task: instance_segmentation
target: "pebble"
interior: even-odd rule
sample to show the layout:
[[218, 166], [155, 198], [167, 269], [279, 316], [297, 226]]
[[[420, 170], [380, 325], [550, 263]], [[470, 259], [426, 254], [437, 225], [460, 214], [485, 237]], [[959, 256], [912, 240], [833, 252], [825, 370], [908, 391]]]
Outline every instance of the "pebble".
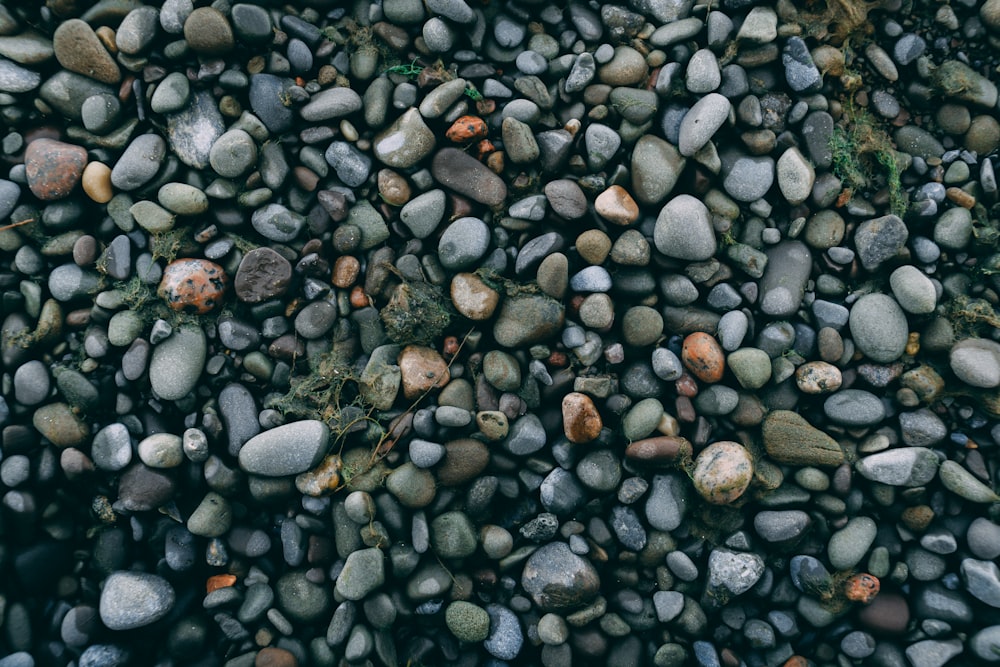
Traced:
[[436, 143], [435, 135], [427, 126], [418, 110], [411, 107], [391, 125], [374, 138], [373, 151], [376, 158], [388, 166], [400, 169], [410, 168], [422, 160], [433, 151]]
[[141, 572], [120, 571], [112, 573], [106, 578], [100, 595], [99, 610], [101, 620], [107, 628], [113, 631], [125, 631], [147, 626], [161, 619], [171, 611], [175, 602], [175, 591], [168, 581], [159, 576]]
[[354, 551], [348, 555], [342, 570], [336, 580], [336, 585], [335, 589], [338, 596], [346, 600], [357, 601], [363, 599], [381, 586], [385, 581], [385, 572], [384, 557], [381, 550], [377, 548], [369, 548]]
[[469, 216], [457, 219], [446, 227], [440, 237], [438, 244], [438, 257], [442, 265], [447, 269], [456, 271], [470, 268], [480, 260], [486, 253], [489, 247], [490, 235], [489, 229], [483, 221]]
[[707, 207], [700, 200], [685, 194], [674, 197], [662, 208], [657, 218], [654, 233], [654, 242], [657, 250], [665, 256], [677, 259], [693, 261], [705, 260], [713, 256], [716, 250], [716, 241]]
[[696, 491], [710, 504], [728, 504], [737, 500], [745, 492], [753, 477], [753, 462], [748, 451], [737, 442], [721, 441], [712, 444], [701, 451], [695, 460], [692, 478]]
[[704, 332], [695, 332], [687, 336], [684, 341], [680, 358], [685, 367], [700, 380], [707, 383], [719, 382], [722, 378], [726, 366], [724, 353], [716, 340]]
[[983, 388], [992, 388], [1000, 385], [1000, 344], [990, 340], [975, 338], [967, 338], [956, 343], [952, 346], [949, 356], [950, 367], [956, 376], [962, 381], [971, 386]]
[[600, 584], [599, 575], [589, 561], [573, 553], [566, 543], [556, 541], [544, 545], [531, 554], [525, 564], [521, 579], [521, 585], [542, 611], [558, 612], [573, 609], [592, 600], [599, 590]]
[[210, 312], [221, 304], [229, 281], [222, 267], [206, 260], [196, 259], [180, 259], [172, 262], [164, 269], [157, 293], [174, 310], [191, 313], [202, 314]]
[[257, 163], [258, 154], [256, 145], [253, 139], [246, 131], [236, 128], [226, 132], [216, 139], [209, 152], [209, 162], [213, 170], [224, 178], [236, 178], [240, 176]]
[[167, 146], [163, 139], [159, 136], [154, 134], [144, 134], [132, 140], [112, 169], [111, 176], [111, 181], [115, 188], [126, 191], [136, 190], [145, 185], [155, 176], [164, 158]]
[[507, 198], [507, 188], [503, 181], [489, 170], [486, 166], [460, 150], [451, 148], [443, 148], [436, 153], [431, 163], [431, 172], [435, 179], [444, 186], [487, 206], [499, 206]]
[[882, 294], [869, 294], [860, 298], [851, 308], [849, 324], [852, 337], [859, 350], [873, 361], [880, 363], [887, 363], [897, 360], [903, 353], [906, 347], [909, 331], [905, 314], [896, 301], [892, 297]]
[[180, 327], [165, 340], [154, 347], [149, 368], [150, 383], [154, 392], [162, 399], [175, 401], [184, 397], [196, 386], [203, 370], [208, 347], [205, 336], [200, 328], [188, 327]]
[[489, 636], [490, 628], [490, 618], [487, 612], [483, 608], [469, 602], [459, 600], [449, 603], [445, 613], [445, 620], [448, 628], [455, 637], [464, 642], [482, 642]]
[[25, 153], [25, 171], [29, 188], [36, 197], [44, 201], [58, 200], [69, 196], [81, 179], [87, 162], [87, 153], [83, 147], [43, 138], [29, 143]]
[[718, 93], [709, 93], [703, 97], [685, 114], [680, 126], [678, 148], [681, 156], [690, 157], [699, 152], [711, 139], [727, 120], [731, 110], [731, 104], [728, 98]]
[[936, 455], [930, 449], [919, 447], [903, 447], [891, 449], [864, 457], [857, 462], [856, 467], [859, 473], [867, 479], [892, 486], [904, 486], [917, 487], [928, 483], [937, 473], [939, 461]]
[[67, 70], [84, 75], [106, 84], [117, 84], [121, 79], [121, 73], [116, 63], [88, 23], [79, 19], [70, 19], [61, 23], [52, 36], [52, 46], [56, 59]]
[[591, 442], [599, 436], [603, 427], [603, 421], [599, 412], [590, 397], [578, 392], [572, 392], [563, 397], [562, 404], [562, 416], [565, 435], [570, 442], [580, 444]]
[[768, 455], [776, 461], [793, 465], [838, 466], [845, 461], [844, 451], [833, 438], [813, 426], [798, 413], [787, 410], [773, 410], [765, 418], [762, 425], [762, 436]]

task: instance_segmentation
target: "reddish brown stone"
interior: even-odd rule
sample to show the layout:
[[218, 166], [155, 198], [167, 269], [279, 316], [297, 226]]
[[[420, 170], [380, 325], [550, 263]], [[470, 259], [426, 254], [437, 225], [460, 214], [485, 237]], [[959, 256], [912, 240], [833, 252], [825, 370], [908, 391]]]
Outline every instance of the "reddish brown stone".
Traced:
[[910, 610], [904, 597], [896, 593], [881, 593], [868, 605], [859, 610], [858, 619], [862, 627], [876, 634], [882, 634], [899, 635], [905, 633], [910, 619]]
[[25, 153], [25, 163], [27, 182], [32, 193], [40, 200], [51, 201], [67, 197], [80, 181], [87, 162], [87, 152], [82, 147], [50, 139], [42, 138], [29, 143]]
[[289, 650], [273, 647], [267, 647], [262, 649], [256, 656], [254, 666], [257, 667], [298, 667], [298, 662], [294, 655]]
[[880, 582], [875, 576], [867, 573], [860, 573], [850, 577], [845, 584], [844, 591], [845, 595], [849, 600], [866, 604], [870, 604], [878, 594], [880, 589]]
[[448, 139], [455, 143], [469, 143], [477, 140], [486, 138], [488, 135], [488, 129], [484, 120], [476, 116], [465, 115], [461, 117], [454, 122], [445, 134]]
[[704, 332], [694, 332], [686, 337], [682, 346], [681, 360], [686, 368], [701, 381], [708, 383], [719, 382], [722, 378], [725, 368], [725, 356], [721, 347], [714, 337]]
[[562, 415], [565, 435], [571, 442], [579, 444], [590, 442], [598, 437], [603, 427], [603, 421], [591, 398], [585, 394], [577, 392], [571, 392], [562, 399]]
[[175, 260], [168, 265], [164, 271], [157, 293], [174, 310], [200, 314], [208, 313], [222, 303], [228, 279], [222, 267], [208, 260], [187, 258]]
[[625, 451], [626, 458], [634, 462], [652, 465], [670, 465], [685, 456], [690, 457], [693, 451], [690, 442], [683, 437], [663, 436], [658, 436], [635, 441], [629, 444]]

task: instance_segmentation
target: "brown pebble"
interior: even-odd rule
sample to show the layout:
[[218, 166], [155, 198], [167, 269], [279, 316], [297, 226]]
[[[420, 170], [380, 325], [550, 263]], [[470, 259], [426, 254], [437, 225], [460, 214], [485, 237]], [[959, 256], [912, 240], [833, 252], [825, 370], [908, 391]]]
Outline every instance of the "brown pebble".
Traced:
[[173, 310], [201, 314], [210, 312], [222, 303], [228, 280], [227, 276], [221, 266], [207, 260], [194, 258], [186, 258], [173, 261], [165, 268], [157, 293]]
[[53, 49], [59, 63], [66, 69], [107, 84], [117, 84], [121, 79], [121, 72], [116, 62], [110, 55], [99, 37], [86, 21], [74, 18], [61, 23], [53, 35]]
[[696, 377], [703, 382], [710, 383], [718, 382], [722, 379], [725, 369], [725, 355], [721, 347], [714, 337], [704, 332], [695, 332], [688, 335], [683, 341], [681, 359], [685, 367]]
[[911, 531], [917, 533], [923, 533], [929, 526], [935, 517], [935, 513], [931, 507], [927, 505], [919, 505], [906, 508], [901, 514], [900, 518], [904, 525]]
[[390, 169], [383, 169], [378, 172], [377, 181], [379, 194], [385, 203], [397, 207], [402, 206], [408, 202], [413, 194], [410, 186], [406, 179], [400, 174]]
[[650, 465], [671, 465], [680, 459], [692, 456], [692, 447], [689, 441], [682, 437], [666, 436], [657, 436], [632, 442], [626, 447], [625, 454], [626, 458], [635, 462]]
[[602, 217], [615, 224], [623, 226], [631, 225], [638, 220], [640, 212], [637, 204], [629, 192], [619, 185], [613, 185], [595, 198], [594, 205], [595, 211]]
[[831, 327], [822, 327], [817, 334], [818, 351], [821, 359], [829, 363], [836, 363], [843, 357], [844, 351], [844, 343], [840, 333]]
[[267, 647], [260, 650], [255, 658], [254, 667], [298, 667], [298, 662], [294, 655], [289, 650], [273, 647]]
[[307, 192], [311, 192], [315, 191], [320, 179], [316, 173], [306, 167], [300, 165], [293, 168], [293, 175], [298, 186]]
[[295, 479], [295, 485], [297, 490], [304, 495], [315, 497], [323, 497], [338, 490], [342, 485], [341, 471], [343, 466], [339, 454], [334, 453], [329, 455], [317, 466], [313, 469], [297, 475]]
[[489, 464], [490, 454], [486, 445], [479, 441], [471, 438], [463, 438], [445, 443], [445, 455], [439, 464], [435, 467], [434, 472], [439, 484], [443, 486], [459, 486], [477, 477]]
[[80, 181], [87, 161], [87, 151], [82, 147], [50, 139], [38, 139], [28, 144], [25, 154], [25, 172], [29, 188], [36, 197], [44, 201], [51, 201], [66, 198]]
[[93, 236], [87, 234], [78, 238], [74, 244], [72, 254], [74, 262], [79, 266], [90, 266], [97, 258], [98, 254], [97, 241]]
[[191, 12], [185, 22], [183, 28], [184, 38], [191, 50], [197, 53], [207, 55], [219, 55], [230, 51], [234, 45], [234, 38], [232, 29], [226, 16], [213, 7], [200, 7]]
[[332, 284], [336, 287], [344, 289], [352, 286], [357, 281], [361, 267], [360, 262], [356, 257], [349, 255], [342, 255], [335, 261], [332, 274]]
[[976, 198], [971, 194], [957, 187], [949, 187], [946, 191], [946, 195], [948, 199], [957, 205], [967, 209], [973, 209], [976, 203]]
[[890, 593], [882, 592], [870, 604], [860, 609], [857, 617], [861, 626], [877, 634], [899, 635], [905, 633], [910, 619], [910, 609], [904, 597], [896, 593]]
[[564, 432], [569, 441], [578, 444], [590, 442], [598, 437], [603, 427], [603, 421], [592, 399], [585, 394], [578, 392], [571, 392], [562, 399], [562, 413]]
[[435, 350], [428, 347], [416, 345], [409, 345], [402, 350], [398, 358], [398, 364], [400, 368], [402, 386], [405, 397], [411, 401], [421, 397], [428, 391], [445, 386], [450, 380], [450, 375], [447, 364], [441, 355]]
[[499, 303], [500, 297], [499, 293], [488, 285], [478, 276], [472, 273], [459, 273], [453, 277], [450, 287], [450, 296], [455, 309], [463, 316], [474, 321], [480, 321], [487, 320], [492, 317]]

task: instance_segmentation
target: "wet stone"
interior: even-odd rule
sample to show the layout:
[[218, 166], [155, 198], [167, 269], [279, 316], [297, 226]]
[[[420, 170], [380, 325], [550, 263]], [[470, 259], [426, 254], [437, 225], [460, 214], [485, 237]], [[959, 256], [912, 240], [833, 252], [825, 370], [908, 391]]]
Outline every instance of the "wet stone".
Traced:
[[86, 150], [81, 147], [49, 139], [37, 139], [29, 144], [25, 154], [25, 166], [29, 189], [38, 198], [45, 201], [62, 199], [70, 195], [80, 181], [87, 162]]

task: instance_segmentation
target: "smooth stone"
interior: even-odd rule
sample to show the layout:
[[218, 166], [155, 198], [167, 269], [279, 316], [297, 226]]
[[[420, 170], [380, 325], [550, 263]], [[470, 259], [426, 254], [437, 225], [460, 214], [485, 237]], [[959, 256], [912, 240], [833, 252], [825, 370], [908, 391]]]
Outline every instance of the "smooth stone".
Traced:
[[992, 388], [1000, 385], [1000, 343], [991, 340], [978, 338], [968, 338], [955, 343], [949, 354], [949, 360], [951, 369], [960, 380], [973, 387], [986, 388]]
[[155, 177], [165, 157], [167, 147], [166, 143], [160, 136], [153, 134], [144, 134], [133, 140], [126, 149], [112, 169], [111, 176], [112, 183], [116, 188], [126, 191], [133, 191], [145, 185]]
[[184, 326], [175, 330], [171, 336], [154, 347], [149, 369], [150, 383], [155, 394], [165, 400], [179, 400], [193, 390], [201, 376], [207, 352], [207, 341], [204, 332], [199, 328]]
[[507, 189], [502, 179], [473, 157], [458, 149], [446, 148], [439, 150], [432, 161], [431, 171], [437, 181], [447, 187], [480, 203], [490, 206], [498, 206], [503, 203], [507, 195]]
[[300, 115], [306, 121], [315, 123], [338, 119], [361, 110], [362, 106], [361, 96], [354, 90], [344, 87], [336, 87], [321, 91], [312, 96], [307, 104], [300, 109]]
[[[115, 95], [116, 91], [110, 86], [66, 70], [61, 70], [46, 79], [39, 89], [39, 96], [59, 113], [73, 120], [79, 120], [84, 101], [93, 96], [102, 94]], [[17, 66], [4, 60], [0, 60], [0, 92], [26, 92], [38, 86], [39, 74], [22, 68], [10, 69]], [[4, 91], [5, 86], [10, 86], [11, 76], [19, 89], [28, 86], [26, 90], [13, 91], [9, 90]]]
[[244, 130], [236, 128], [226, 132], [216, 139], [209, 152], [209, 162], [213, 170], [224, 178], [236, 178], [242, 175], [257, 163], [258, 154], [257, 147], [252, 137]]
[[542, 611], [560, 612], [574, 609], [590, 601], [598, 594], [600, 586], [600, 578], [592, 564], [571, 551], [570, 547], [564, 542], [551, 542], [544, 545], [531, 554], [524, 566], [521, 579], [522, 586]]
[[168, 114], [181, 111], [187, 104], [190, 94], [190, 84], [186, 76], [178, 72], [172, 72], [165, 77], [156, 88], [150, 101], [150, 107], [155, 113]]
[[326, 454], [330, 440], [330, 431], [324, 423], [317, 420], [304, 420], [283, 425], [263, 432], [250, 439], [239, 451], [239, 461], [242, 469], [252, 474], [275, 477], [299, 474], [316, 466]]
[[858, 389], [845, 389], [832, 394], [824, 403], [823, 409], [827, 417], [838, 423], [853, 427], [872, 426], [882, 421], [885, 417], [885, 407], [877, 396], [867, 391]]
[[149, 47], [158, 34], [159, 22], [158, 11], [156, 7], [137, 5], [123, 17], [115, 35], [115, 39], [118, 50], [127, 55], [134, 56], [140, 54]]
[[334, 170], [341, 181], [349, 187], [358, 187], [367, 181], [371, 171], [371, 160], [368, 156], [353, 145], [343, 141], [335, 141], [330, 144], [325, 153], [325, 160]]
[[186, 43], [195, 53], [211, 56], [222, 55], [233, 49], [235, 43], [232, 28], [226, 15], [213, 7], [199, 7], [191, 12], [183, 26], [183, 32]]
[[716, 250], [716, 240], [708, 209], [701, 201], [689, 195], [683, 194], [672, 198], [661, 210], [657, 218], [654, 230], [654, 242], [658, 251], [665, 256], [690, 261], [700, 261], [708, 259], [714, 255]]
[[839, 571], [851, 570], [861, 562], [874, 542], [877, 534], [877, 526], [874, 520], [865, 516], [851, 518], [846, 525], [831, 536], [827, 548], [828, 557], [832, 566]]
[[490, 230], [482, 220], [472, 217], [464, 217], [456, 220], [447, 226], [442, 234], [438, 243], [438, 257], [443, 267], [453, 271], [458, 271], [472, 268], [485, 254], [489, 247], [490, 239]]
[[760, 306], [762, 311], [769, 316], [780, 318], [790, 317], [798, 311], [810, 276], [812, 265], [812, 255], [803, 242], [790, 240], [782, 242], [766, 250], [767, 262], [760, 285]]
[[288, 89], [294, 84], [291, 79], [284, 78], [271, 74], [262, 73], [250, 75], [249, 99], [251, 108], [255, 114], [271, 133], [280, 134], [288, 131], [292, 128], [294, 121], [294, 113], [292, 107], [286, 105], [283, 101], [288, 95]]
[[489, 636], [490, 628], [490, 618], [485, 609], [469, 602], [459, 600], [450, 603], [445, 612], [445, 619], [448, 629], [460, 641], [473, 643], [483, 641]]
[[372, 144], [375, 157], [388, 166], [400, 169], [407, 169], [415, 165], [426, 157], [434, 150], [436, 143], [435, 134], [427, 126], [418, 110], [411, 107], [387, 128], [377, 135]]
[[58, 200], [69, 196], [80, 181], [87, 161], [87, 154], [85, 149], [79, 146], [49, 139], [42, 138], [29, 143], [24, 155], [25, 171], [29, 188], [34, 195], [44, 201]]
[[56, 58], [65, 69], [84, 75], [106, 84], [117, 84], [122, 77], [117, 65], [92, 28], [86, 22], [79, 19], [70, 19], [62, 22], [53, 34], [53, 47]]
[[381, 550], [377, 548], [369, 548], [355, 551], [348, 555], [345, 563], [336, 581], [335, 589], [338, 596], [347, 600], [357, 601], [361, 600], [380, 587], [385, 582], [385, 558]]
[[104, 581], [100, 596], [99, 609], [101, 620], [106, 627], [114, 631], [124, 631], [147, 626], [163, 618], [172, 610], [176, 598], [174, 589], [166, 579], [149, 573], [126, 571], [120, 571], [110, 574]]
[[747, 203], [755, 201], [764, 197], [773, 184], [775, 176], [775, 168], [774, 159], [768, 156], [750, 156], [733, 149], [725, 152], [721, 155], [722, 165], [723, 186], [727, 194], [738, 201]]
[[700, 99], [685, 115], [680, 125], [678, 145], [680, 156], [689, 157], [693, 156], [705, 146], [728, 119], [732, 107], [729, 99], [718, 93], [710, 93]]
[[523, 648], [524, 639], [518, 616], [510, 610], [498, 604], [489, 604], [486, 609], [490, 620], [490, 632], [483, 644], [484, 649], [495, 658], [502, 660], [514, 660]]
[[41, 435], [58, 448], [74, 447], [79, 445], [91, 434], [88, 424], [75, 414], [71, 407], [67, 403], [57, 402], [47, 404], [36, 409], [31, 419], [32, 425]]
[[811, 195], [815, 181], [815, 170], [798, 148], [792, 147], [785, 151], [777, 161], [775, 166], [778, 185], [782, 194], [789, 203], [794, 206], [801, 204]]
[[859, 473], [867, 479], [892, 486], [916, 487], [925, 485], [937, 474], [939, 465], [938, 457], [931, 449], [920, 447], [899, 447], [876, 453], [860, 459], [855, 465]]
[[542, 295], [525, 294], [514, 296], [509, 296], [503, 301], [493, 329], [494, 338], [503, 348], [512, 349], [541, 342], [557, 334], [562, 328], [564, 317], [564, 308], [561, 303], [549, 297]]
[[728, 504], [737, 500], [747, 489], [753, 477], [753, 461], [748, 451], [738, 443], [729, 441], [720, 441], [709, 445], [699, 453], [695, 460], [692, 481], [696, 491], [708, 502], [715, 505]]
[[857, 300], [851, 308], [849, 324], [852, 337], [859, 350], [874, 362], [887, 363], [897, 360], [905, 350], [908, 339], [909, 329], [905, 314], [898, 304], [892, 297], [882, 294], [868, 294]]
[[194, 535], [211, 538], [223, 535], [228, 531], [232, 524], [232, 510], [228, 500], [215, 492], [208, 492], [189, 517], [186, 525], [188, 530]]
[[38, 73], [23, 67], [5, 59], [0, 58], [0, 92], [17, 94], [31, 91], [37, 88], [41, 82], [41, 77]]

